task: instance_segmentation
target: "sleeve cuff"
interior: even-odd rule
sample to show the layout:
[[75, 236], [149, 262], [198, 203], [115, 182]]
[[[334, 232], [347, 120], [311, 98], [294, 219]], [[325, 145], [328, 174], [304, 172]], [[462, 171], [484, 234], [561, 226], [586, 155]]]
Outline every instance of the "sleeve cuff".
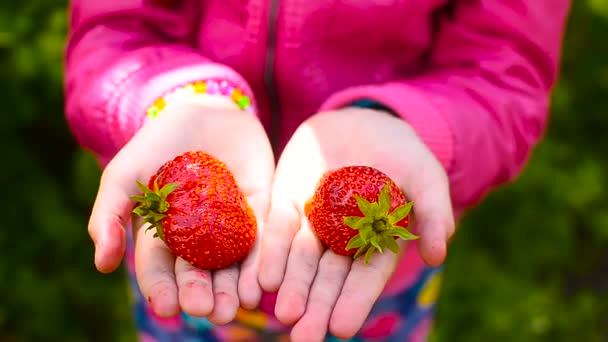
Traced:
[[156, 99], [181, 86], [199, 81], [212, 80], [226, 81], [235, 87], [239, 88], [251, 101], [251, 106], [255, 112], [256, 105], [252, 89], [242, 76], [232, 69], [226, 66], [212, 62], [195, 54], [184, 54], [145, 65], [130, 74], [114, 88], [114, 100], [113, 111], [118, 114], [116, 118], [132, 118], [128, 120], [119, 120], [113, 123], [112, 139], [117, 150], [123, 146], [141, 126], [147, 118], [146, 109], [153, 104]]
[[452, 165], [454, 157], [453, 135], [448, 123], [437, 108], [415, 88], [401, 83], [394, 83], [383, 85], [360, 86], [345, 89], [330, 96], [320, 107], [320, 111], [326, 111], [337, 110], [355, 104], [367, 106], [371, 103], [377, 103], [384, 107], [388, 108], [408, 123], [416, 132], [421, 139], [430, 149], [448, 173]]

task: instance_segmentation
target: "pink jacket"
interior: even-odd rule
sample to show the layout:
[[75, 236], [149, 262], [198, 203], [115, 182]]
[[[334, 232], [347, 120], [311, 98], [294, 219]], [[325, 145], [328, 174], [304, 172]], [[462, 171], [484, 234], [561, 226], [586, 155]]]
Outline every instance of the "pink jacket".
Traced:
[[343, 107], [359, 99], [372, 99], [390, 107], [411, 124], [441, 162], [449, 174], [454, 205], [459, 209], [472, 205], [493, 187], [517, 176], [546, 127], [550, 92], [557, 77], [562, 36], [569, 7], [569, 0], [255, 0], [241, 1], [219, 0], [194, 1], [164, 0], [72, 0], [71, 5], [71, 29], [66, 54], [66, 113], [69, 124], [79, 143], [107, 162], [130, 138], [143, 122], [146, 108], [157, 97], [177, 85], [201, 79], [224, 78], [245, 89], [253, 98], [258, 115], [278, 144], [283, 145], [299, 124], [315, 112]]

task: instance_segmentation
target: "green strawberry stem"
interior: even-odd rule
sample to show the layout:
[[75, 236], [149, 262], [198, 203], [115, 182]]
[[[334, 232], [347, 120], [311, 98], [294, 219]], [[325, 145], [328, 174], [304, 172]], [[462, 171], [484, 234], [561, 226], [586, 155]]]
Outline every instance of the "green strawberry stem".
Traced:
[[144, 218], [144, 223], [148, 223], [151, 225], [145, 230], [156, 229], [154, 236], [159, 238], [164, 241], [164, 235], [161, 220], [167, 216], [164, 214], [169, 208], [169, 204], [165, 198], [178, 187], [179, 183], [171, 183], [167, 184], [160, 189], [155, 178], [153, 190], [149, 188], [144, 184], [138, 181], [137, 180], [137, 185], [143, 194], [141, 195], [130, 197], [134, 201], [140, 203], [133, 211], [133, 213]]
[[383, 188], [380, 194], [377, 202], [370, 202], [358, 195], [354, 195], [360, 210], [363, 213], [364, 217], [350, 216], [344, 217], [344, 224], [351, 228], [360, 231], [348, 243], [346, 247], [347, 250], [358, 248], [353, 257], [354, 259], [358, 258], [361, 254], [365, 253], [365, 263], [367, 264], [375, 251], [377, 250], [381, 253], [384, 253], [385, 248], [396, 254], [399, 252], [399, 246], [395, 239], [396, 237], [405, 240], [415, 240], [420, 238], [413, 234], [403, 227], [395, 225], [408, 216], [414, 203], [410, 202], [399, 207], [389, 213], [391, 202], [389, 191], [389, 184], [387, 183]]

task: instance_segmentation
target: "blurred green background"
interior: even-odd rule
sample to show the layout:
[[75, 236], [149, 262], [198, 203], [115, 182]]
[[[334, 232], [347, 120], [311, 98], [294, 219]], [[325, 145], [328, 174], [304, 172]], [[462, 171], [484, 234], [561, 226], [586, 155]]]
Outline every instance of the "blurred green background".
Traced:
[[[564, 49], [561, 79], [554, 92], [551, 121], [547, 135], [518, 181], [497, 190], [466, 217], [451, 248], [433, 336], [433, 341], [608, 341], [608, 235], [607, 172], [608, 140], [602, 137], [608, 129], [608, 0], [576, 0], [571, 14]], [[66, 0], [41, 0], [37, 1], [3, 1], [0, 5], [0, 105], [1, 188], [3, 192], [0, 211], [0, 341], [132, 341], [134, 337], [123, 274], [101, 275], [93, 269], [93, 250], [86, 231], [86, 225], [100, 173], [92, 157], [78, 148], [66, 126], [63, 113], [62, 58], [66, 29]]]

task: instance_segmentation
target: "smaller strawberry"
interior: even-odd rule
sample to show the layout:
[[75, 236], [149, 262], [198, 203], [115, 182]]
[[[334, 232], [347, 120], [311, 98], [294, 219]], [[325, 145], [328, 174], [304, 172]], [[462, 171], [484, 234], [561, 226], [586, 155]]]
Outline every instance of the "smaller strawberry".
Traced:
[[354, 259], [365, 253], [365, 260], [367, 264], [375, 251], [384, 252], [385, 248], [397, 254], [400, 248], [395, 239], [414, 240], [420, 238], [406, 229], [410, 220], [410, 213], [413, 203], [407, 201], [406, 197], [393, 181], [385, 174], [374, 168], [366, 166], [348, 166], [327, 172], [321, 177], [313, 195], [305, 204], [305, 213], [313, 230], [324, 245], [336, 253], [342, 255], [352, 255]]

